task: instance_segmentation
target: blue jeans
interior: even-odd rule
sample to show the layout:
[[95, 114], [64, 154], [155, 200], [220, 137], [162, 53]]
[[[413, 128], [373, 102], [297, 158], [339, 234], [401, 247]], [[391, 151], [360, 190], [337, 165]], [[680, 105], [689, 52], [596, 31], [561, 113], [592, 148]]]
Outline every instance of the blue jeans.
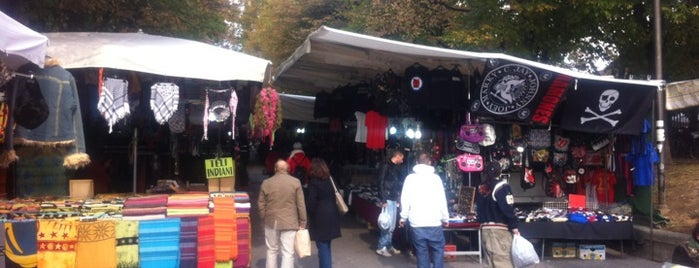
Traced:
[[319, 266], [317, 267], [322, 268], [332, 268], [332, 261], [331, 244], [331, 240], [327, 240], [329, 241], [316, 241], [316, 245], [318, 250]]
[[411, 227], [412, 239], [416, 253], [418, 268], [430, 268], [430, 250], [432, 254], [431, 260], [435, 268], [444, 268], [444, 255], [445, 237], [441, 226], [436, 227]]
[[380, 249], [384, 248], [389, 249], [393, 248], [392, 242], [392, 238], [395, 227], [396, 218], [397, 210], [397, 202], [393, 200], [387, 200], [386, 210], [390, 217], [390, 222], [393, 223], [388, 230], [382, 230], [380, 227], [380, 235], [377, 248]]

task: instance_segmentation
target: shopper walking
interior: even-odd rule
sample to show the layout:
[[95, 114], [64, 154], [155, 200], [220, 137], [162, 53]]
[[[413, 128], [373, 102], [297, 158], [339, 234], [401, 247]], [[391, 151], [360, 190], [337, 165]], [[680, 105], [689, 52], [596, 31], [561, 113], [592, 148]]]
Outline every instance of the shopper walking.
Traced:
[[404, 227], [406, 221], [410, 224], [412, 242], [416, 252], [417, 268], [444, 268], [444, 253], [445, 239], [442, 226], [448, 226], [449, 217], [445, 192], [441, 179], [435, 172], [430, 156], [423, 152], [418, 155], [417, 164], [413, 168], [414, 172], [406, 177], [401, 195], [400, 227]]
[[400, 251], [395, 248], [392, 243], [395, 226], [398, 203], [400, 196], [401, 189], [404, 176], [402, 166], [404, 155], [400, 150], [395, 150], [390, 153], [390, 157], [386, 162], [381, 165], [378, 178], [379, 184], [379, 194], [382, 204], [382, 208], [385, 208], [389, 216], [390, 227], [387, 229], [380, 228], [380, 235], [376, 252], [378, 255], [389, 257], [393, 254], [400, 254]]
[[478, 220], [481, 224], [481, 230], [483, 247], [487, 258], [487, 266], [500, 268], [513, 267], [511, 256], [511, 251], [513, 235], [519, 235], [517, 219], [514, 213], [514, 198], [510, 187], [507, 181], [500, 179], [501, 171], [501, 167], [499, 162], [494, 161], [487, 164], [481, 175], [484, 181], [479, 186], [478, 193], [476, 199]]
[[306, 228], [307, 220], [306, 207], [300, 181], [288, 174], [288, 163], [282, 160], [275, 162], [275, 175], [263, 181], [261, 187], [258, 202], [259, 215], [264, 224], [265, 230], [265, 242], [267, 247], [266, 268], [278, 268], [278, 256], [281, 250], [281, 268], [292, 268], [294, 265], [294, 239], [297, 230]]
[[309, 178], [307, 204], [309, 223], [309, 231], [311, 240], [315, 242], [318, 250], [319, 268], [332, 268], [332, 264], [331, 241], [341, 236], [341, 217], [335, 202], [335, 195], [328, 166], [324, 159], [320, 158], [313, 158], [311, 161], [311, 167], [309, 171]]

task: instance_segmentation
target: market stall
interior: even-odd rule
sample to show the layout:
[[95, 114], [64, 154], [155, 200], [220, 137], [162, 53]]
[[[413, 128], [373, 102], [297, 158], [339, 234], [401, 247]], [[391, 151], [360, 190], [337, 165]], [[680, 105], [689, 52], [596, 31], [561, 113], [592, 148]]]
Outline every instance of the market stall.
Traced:
[[[348, 159], [347, 163], [376, 167], [387, 151], [400, 149], [409, 153], [420, 150], [431, 152], [443, 179], [454, 222], [474, 221], [472, 198], [462, 196], [480, 182], [480, 171], [485, 161], [499, 161], [505, 170], [504, 176], [513, 188], [515, 200], [523, 215], [536, 212], [548, 202], [565, 203], [566, 213], [579, 209], [593, 213], [601, 211], [616, 219], [609, 207], [621, 206], [636, 187], [653, 185], [652, 168], [658, 152], [653, 146], [649, 121], [652, 116], [652, 105], [663, 82], [618, 79], [591, 75], [497, 53], [481, 53], [430, 47], [378, 38], [325, 27], [321, 27], [310, 35], [289, 59], [281, 64], [274, 76], [273, 85], [283, 89], [303, 90], [315, 94], [314, 117], [342, 121], [358, 134], [363, 126], [370, 127], [364, 116], [376, 112], [386, 121], [377, 132], [387, 132], [385, 142], [374, 144], [357, 136], [352, 141], [364, 150], [357, 159]], [[365, 185], [354, 185], [348, 189], [356, 212], [368, 221], [379, 211], [372, 199], [355, 201], [375, 194], [358, 192], [371, 188], [372, 180]], [[624, 217], [622, 222], [603, 225], [623, 229], [616, 234], [630, 234], [632, 225]], [[547, 238], [566, 238], [562, 222], [559, 228], [547, 228]], [[568, 207], [568, 195], [581, 195], [588, 200], [581, 206]], [[526, 232], [537, 233], [531, 228]]]

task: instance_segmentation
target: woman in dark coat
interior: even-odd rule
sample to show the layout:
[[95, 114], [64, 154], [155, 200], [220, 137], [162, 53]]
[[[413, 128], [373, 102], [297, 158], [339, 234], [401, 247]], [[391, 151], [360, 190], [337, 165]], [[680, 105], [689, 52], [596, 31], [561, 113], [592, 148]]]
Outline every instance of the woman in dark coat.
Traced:
[[332, 268], [331, 240], [341, 236], [340, 228], [341, 222], [341, 217], [335, 203], [335, 198], [334, 189], [330, 179], [330, 174], [329, 169], [325, 161], [320, 158], [312, 158], [309, 174], [308, 195], [306, 203], [308, 214], [309, 231], [311, 240], [316, 242], [318, 252], [320, 268]]

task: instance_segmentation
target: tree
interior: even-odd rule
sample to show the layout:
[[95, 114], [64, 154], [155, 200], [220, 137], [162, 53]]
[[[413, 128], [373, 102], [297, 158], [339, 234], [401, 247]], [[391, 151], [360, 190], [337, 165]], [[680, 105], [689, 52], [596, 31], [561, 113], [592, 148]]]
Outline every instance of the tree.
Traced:
[[159, 0], [93, 0], [89, 1], [71, 0], [62, 0], [58, 1], [13, 1], [5, 7], [12, 8], [18, 19], [33, 29], [42, 32], [67, 31], [131, 32], [141, 30], [147, 33], [192, 39], [211, 43], [229, 41], [235, 42], [231, 36], [229, 26], [225, 21], [236, 21], [237, 10], [233, 4], [227, 0], [202, 0], [198, 1], [186, 0], [179, 1]]

